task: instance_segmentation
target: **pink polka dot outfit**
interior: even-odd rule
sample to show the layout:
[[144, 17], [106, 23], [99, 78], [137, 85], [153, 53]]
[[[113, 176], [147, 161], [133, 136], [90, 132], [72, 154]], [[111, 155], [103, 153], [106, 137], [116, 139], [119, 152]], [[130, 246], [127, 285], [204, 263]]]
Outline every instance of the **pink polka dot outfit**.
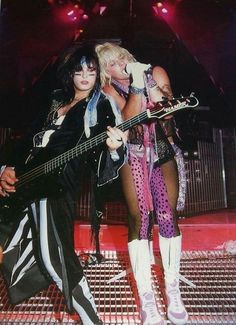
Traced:
[[[158, 121], [156, 121], [150, 124], [142, 124], [142, 133], [134, 127], [130, 133], [130, 139], [127, 145], [129, 154], [128, 159], [135, 185], [141, 219], [141, 225], [139, 233], [139, 239], [146, 239], [150, 238], [150, 230], [152, 221], [150, 217], [150, 212], [154, 211], [154, 212], [161, 236], [168, 238], [175, 236], [174, 215], [169, 203], [165, 181], [161, 170], [160, 165], [170, 160], [173, 160], [175, 153]], [[123, 97], [127, 98], [128, 90], [115, 81], [112, 85], [119, 93]], [[145, 96], [143, 96], [143, 111], [148, 106], [146, 100]]]

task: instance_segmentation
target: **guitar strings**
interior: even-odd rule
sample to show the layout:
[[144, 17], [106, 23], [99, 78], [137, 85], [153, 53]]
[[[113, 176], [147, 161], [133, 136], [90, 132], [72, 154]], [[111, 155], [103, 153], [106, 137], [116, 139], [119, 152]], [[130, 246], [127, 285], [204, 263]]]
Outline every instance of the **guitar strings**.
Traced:
[[[107, 135], [105, 131], [100, 134], [71, 149], [52, 159], [47, 162], [40, 165], [27, 172], [21, 176], [18, 177], [19, 181], [17, 182], [16, 187], [18, 188], [31, 181], [31, 180], [44, 174], [50, 173], [50, 172], [64, 164], [78, 155], [87, 151], [98, 145], [105, 141]], [[126, 121], [121, 124], [116, 126], [123, 131], [127, 130], [133, 125], [137, 124], [142, 121], [148, 117], [146, 110], [138, 115]]]
[[[44, 174], [46, 174], [61, 166], [70, 160], [83, 153], [104, 142], [107, 137], [105, 130], [104, 132], [67, 151], [52, 159], [47, 162], [40, 165], [27, 172], [21, 176], [18, 177], [19, 181], [17, 182], [16, 187], [18, 188], [24, 185], [34, 179]], [[162, 107], [162, 108], [154, 111], [157, 106], [157, 104], [148, 112], [152, 115], [149, 117], [147, 111], [143, 111], [143, 112], [125, 121], [121, 124], [116, 126], [123, 131], [127, 130], [134, 125], [139, 123], [147, 118], [151, 118], [156, 116], [158, 112], [160, 116], [155, 117], [161, 118], [173, 112], [166, 112], [165, 110], [164, 114], [160, 115], [161, 112], [167, 108], [175, 108], [175, 110], [187, 107], [193, 107], [198, 104], [190, 106], [189, 98], [181, 98], [170, 101], [164, 103], [168, 107], [163, 106], [162, 102], [158, 103], [159, 108]], [[176, 108], [174, 107], [183, 104], [185, 101], [185, 106]], [[191, 99], [196, 99], [197, 104], [198, 100], [192, 95]], [[173, 105], [173, 101], [177, 102], [177, 105]]]

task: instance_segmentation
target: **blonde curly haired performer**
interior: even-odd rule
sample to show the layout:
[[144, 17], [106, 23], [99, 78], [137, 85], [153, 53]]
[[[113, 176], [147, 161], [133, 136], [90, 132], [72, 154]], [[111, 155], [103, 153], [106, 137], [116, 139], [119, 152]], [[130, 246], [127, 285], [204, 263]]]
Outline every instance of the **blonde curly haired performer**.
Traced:
[[[131, 264], [138, 289], [141, 306], [141, 318], [144, 325], [163, 325], [164, 321], [159, 313], [156, 305], [154, 293], [152, 289], [151, 277], [152, 241], [150, 241], [150, 230], [152, 226], [152, 217], [155, 213], [159, 227], [159, 243], [165, 278], [166, 292], [168, 303], [168, 318], [175, 324], [186, 324], [188, 315], [181, 298], [179, 287], [179, 275], [182, 237], [177, 223], [176, 210], [179, 191], [178, 173], [174, 150], [167, 138], [171, 138], [171, 134], [166, 134], [158, 121], [139, 125], [130, 130], [128, 145], [128, 158], [129, 166], [122, 167], [121, 174], [123, 189], [129, 212], [128, 223], [129, 223], [128, 248]], [[161, 100], [163, 96], [171, 98], [172, 94], [169, 79], [165, 70], [157, 66], [153, 68], [149, 65], [137, 62], [131, 53], [119, 45], [108, 43], [96, 45], [96, 51], [100, 62], [101, 78], [104, 92], [112, 96], [122, 111], [123, 118], [127, 119], [152, 106], [157, 102]]]

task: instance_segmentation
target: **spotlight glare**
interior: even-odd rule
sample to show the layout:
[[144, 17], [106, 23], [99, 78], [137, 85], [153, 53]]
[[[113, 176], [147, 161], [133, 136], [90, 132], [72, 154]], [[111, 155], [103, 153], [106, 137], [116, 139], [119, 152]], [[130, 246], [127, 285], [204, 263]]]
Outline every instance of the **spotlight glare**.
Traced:
[[163, 7], [163, 6], [162, 2], [157, 2], [157, 7], [159, 8]]
[[83, 14], [82, 17], [85, 21], [86, 20], [89, 18], [87, 14]]
[[101, 14], [102, 16], [105, 11], [107, 7], [105, 6], [100, 6], [99, 12], [100, 16]]
[[165, 8], [161, 8], [163, 9], [161, 10], [163, 14], [167, 14], [168, 12], [169, 11]]
[[72, 10], [67, 13], [68, 16], [72, 16], [74, 14], [74, 10]]
[[156, 15], [158, 15], [158, 8], [155, 6], [152, 7]]

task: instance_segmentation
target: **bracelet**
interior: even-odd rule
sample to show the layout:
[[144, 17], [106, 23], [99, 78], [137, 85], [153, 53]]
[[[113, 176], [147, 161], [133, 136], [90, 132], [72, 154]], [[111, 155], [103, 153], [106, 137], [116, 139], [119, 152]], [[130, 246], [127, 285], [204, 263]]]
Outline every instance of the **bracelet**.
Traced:
[[157, 84], [155, 80], [153, 79], [148, 82], [148, 87], [151, 89], [157, 86]]
[[144, 92], [144, 88], [138, 88], [131, 85], [129, 89], [130, 91], [130, 93], [135, 94], [143, 94]]

